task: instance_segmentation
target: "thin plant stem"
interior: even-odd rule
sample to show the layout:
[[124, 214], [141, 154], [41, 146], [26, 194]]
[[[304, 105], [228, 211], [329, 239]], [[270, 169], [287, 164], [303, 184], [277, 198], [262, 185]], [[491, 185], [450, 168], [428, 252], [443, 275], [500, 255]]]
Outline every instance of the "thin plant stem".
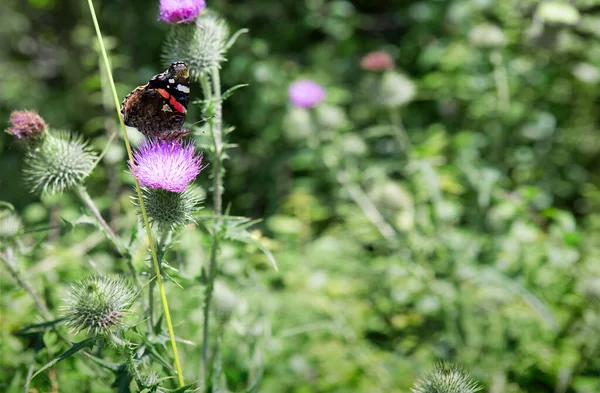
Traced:
[[[133, 176], [134, 181], [144, 225], [151, 253], [161, 299], [171, 343], [179, 385], [183, 387], [185, 385], [172, 323], [167, 300], [166, 294], [158, 260], [156, 250], [145, 207], [141, 192], [140, 184], [135, 176]], [[109, 80], [116, 109], [118, 115], [123, 137], [130, 162], [134, 161], [124, 122], [120, 110], [120, 105], [107, 53], [102, 36], [96, 15], [92, 0], [88, 0], [88, 4], [100, 47], [102, 56]]]
[[132, 263], [131, 256], [127, 248], [123, 245], [121, 241], [104, 219], [86, 189], [84, 185], [80, 185], [75, 188], [75, 192], [83, 204], [87, 207], [117, 251], [126, 259], [127, 265], [137, 290], [141, 290], [141, 284], [138, 279], [135, 269]]
[[490, 60], [493, 66], [494, 73], [494, 77], [498, 99], [499, 105], [499, 109], [501, 113], [505, 113], [508, 111], [510, 103], [510, 95], [509, 90], [507, 73], [502, 60], [502, 56], [500, 52], [495, 51], [490, 54]]
[[391, 125], [392, 125], [393, 132], [397, 142], [404, 151], [409, 158], [412, 152], [412, 147], [408, 136], [403, 125], [401, 117], [399, 108], [390, 108], [389, 112]]
[[[151, 331], [153, 331], [154, 327], [154, 286], [155, 288], [154, 279], [148, 283], [148, 309], [147, 307], [148, 324]], [[159, 264], [161, 264], [165, 253], [164, 249], [167, 242], [172, 231], [164, 231], [161, 236], [159, 240], [158, 247], [158, 254]]]
[[358, 185], [354, 184], [350, 181], [349, 176], [345, 171], [338, 173], [337, 178], [340, 183], [346, 190], [352, 199], [358, 206], [369, 220], [378, 230], [382, 236], [392, 243], [397, 243], [397, 233], [391, 225], [387, 223], [375, 205], [364, 191]]
[[203, 390], [205, 390], [207, 372], [209, 340], [210, 318], [210, 309], [214, 286], [214, 281], [217, 274], [217, 256], [219, 243], [222, 209], [222, 153], [223, 149], [222, 130], [222, 107], [219, 68], [215, 66], [211, 70], [212, 87], [207, 86], [205, 82], [202, 88], [211, 90], [212, 94], [208, 94], [214, 102], [214, 110], [210, 125], [215, 155], [215, 159], [213, 163], [213, 200], [216, 219], [212, 235], [210, 256], [205, 293], [202, 348], [202, 355], [200, 369], [200, 383]]
[[3, 258], [1, 258], [5, 266], [16, 282], [17, 284], [27, 292], [34, 302], [37, 308], [43, 316], [49, 320], [53, 319], [52, 315], [34, 288], [29, 285], [21, 276], [16, 266], [14, 252], [12, 248], [8, 247]]

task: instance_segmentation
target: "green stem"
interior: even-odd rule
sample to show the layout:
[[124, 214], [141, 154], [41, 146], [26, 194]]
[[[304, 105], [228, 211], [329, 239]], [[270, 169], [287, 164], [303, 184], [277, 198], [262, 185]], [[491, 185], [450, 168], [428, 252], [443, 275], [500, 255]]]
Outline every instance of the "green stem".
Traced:
[[[154, 242], [141, 192], [140, 184], [135, 176], [133, 176], [142, 216], [151, 253], [164, 312], [175, 362], [175, 366], [180, 386], [185, 386], [173, 328], [163, 281], [161, 274]], [[100, 47], [102, 56], [109, 80], [116, 109], [118, 116], [129, 160], [133, 162], [133, 157], [124, 122], [120, 110], [120, 105], [108, 57], [96, 15], [92, 0], [88, 0], [88, 4]]]
[[5, 257], [1, 258], [5, 265], [7, 269], [19, 286], [25, 290], [30, 296], [34, 302], [36, 306], [42, 315], [49, 320], [53, 319], [52, 315], [42, 300], [33, 287], [30, 286], [21, 276], [16, 266], [14, 253], [12, 248], [8, 247], [5, 253]]
[[510, 97], [507, 73], [502, 60], [502, 56], [499, 51], [495, 51], [490, 54], [490, 60], [493, 65], [495, 82], [499, 105], [499, 110], [501, 113], [505, 113], [508, 111], [510, 104]]
[[[210, 125], [213, 142], [215, 157], [212, 167], [213, 173], [213, 193], [214, 207], [216, 218], [215, 227], [212, 234], [210, 256], [205, 293], [202, 349], [202, 355], [200, 369], [200, 382], [202, 390], [205, 390], [207, 373], [208, 361], [210, 309], [215, 279], [217, 274], [217, 256], [219, 245], [219, 241], [222, 211], [222, 154], [223, 150], [222, 131], [222, 107], [219, 68], [215, 66], [211, 70], [212, 89], [208, 88], [213, 92], [210, 95], [214, 103], [214, 110]], [[207, 85], [202, 85], [206, 89]]]
[[361, 187], [351, 182], [349, 174], [344, 171], [342, 171], [337, 174], [337, 178], [340, 183], [346, 190], [352, 199], [363, 212], [363, 213], [377, 229], [383, 237], [391, 243], [395, 243], [398, 241], [396, 232], [392, 226], [388, 224], [378, 209]]
[[390, 108], [389, 114], [390, 116], [390, 121], [392, 125], [393, 132], [397, 142], [404, 151], [409, 158], [412, 152], [412, 148], [409, 137], [406, 132], [402, 122], [399, 108]]

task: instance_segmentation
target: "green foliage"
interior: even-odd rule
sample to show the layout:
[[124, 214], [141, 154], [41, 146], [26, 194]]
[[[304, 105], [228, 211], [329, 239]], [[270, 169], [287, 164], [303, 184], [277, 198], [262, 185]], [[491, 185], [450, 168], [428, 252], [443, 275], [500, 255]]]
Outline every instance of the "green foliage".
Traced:
[[[460, 365], [489, 392], [553, 391], [563, 393], [595, 393], [599, 391], [600, 259], [600, 148], [598, 107], [600, 75], [599, 11], [595, 1], [452, 1], [354, 2], [331, 1], [208, 2], [232, 28], [249, 27], [224, 61], [215, 57], [193, 66], [198, 75], [210, 64], [222, 66], [223, 91], [243, 83], [223, 104], [226, 126], [235, 125], [225, 163], [224, 207], [231, 207], [220, 231], [219, 274], [214, 295], [213, 341], [220, 342], [210, 367], [215, 390], [277, 392], [407, 392], [430, 366], [443, 359]], [[0, 114], [7, 120], [12, 109], [35, 108], [50, 124], [77, 130], [100, 152], [116, 125], [88, 17], [78, 2], [32, 2], [25, 8], [10, 0], [0, 16], [1, 48]], [[128, 273], [128, 267], [101, 233], [81, 224], [57, 233], [60, 222], [80, 222], [81, 206], [71, 194], [31, 196], [18, 175], [24, 165], [19, 147], [3, 133], [0, 146], [0, 199], [10, 201], [22, 223], [17, 235], [15, 264], [57, 317], [68, 285], [92, 269], [101, 274]], [[99, 12], [121, 97], [163, 68], [158, 61], [182, 60], [201, 49], [193, 45], [195, 34], [209, 33], [196, 25], [166, 27], [155, 21], [157, 10], [145, 3], [106, 0]], [[163, 255], [162, 267], [172, 280], [166, 288], [188, 383], [197, 375], [211, 235], [191, 224], [181, 229]], [[0, 391], [21, 392], [30, 370], [36, 370], [71, 347], [58, 337], [59, 324], [13, 334], [38, 320], [33, 299], [7, 275], [0, 283], [2, 312], [10, 317], [0, 330], [1, 380]], [[126, 245], [143, 284], [153, 276], [146, 267], [146, 244], [130, 199], [133, 194], [123, 145], [113, 141], [100, 165], [84, 180], [101, 211]], [[31, 389], [102, 392], [134, 390], [156, 379], [133, 381], [124, 355], [113, 348], [87, 349], [57, 364], [31, 382]], [[172, 360], [157, 303], [151, 319], [146, 320], [137, 304], [131, 318], [136, 327], [126, 331], [141, 377], [158, 373], [161, 390], [174, 389]], [[327, 89], [327, 100], [312, 110], [290, 107], [286, 87], [298, 78], [312, 78]], [[360, 57], [373, 50], [386, 50], [396, 61], [396, 68], [378, 73], [360, 68]], [[212, 115], [197, 83], [191, 85], [192, 97], [206, 106], [190, 106], [188, 124]], [[203, 123], [194, 136], [199, 146], [211, 147], [210, 126]], [[193, 218], [212, 229], [214, 214], [205, 208]], [[210, 192], [210, 179], [200, 176], [199, 183]], [[227, 33], [217, 45], [226, 49]], [[268, 267], [276, 258], [279, 272]], [[448, 375], [439, 369], [428, 377]]]

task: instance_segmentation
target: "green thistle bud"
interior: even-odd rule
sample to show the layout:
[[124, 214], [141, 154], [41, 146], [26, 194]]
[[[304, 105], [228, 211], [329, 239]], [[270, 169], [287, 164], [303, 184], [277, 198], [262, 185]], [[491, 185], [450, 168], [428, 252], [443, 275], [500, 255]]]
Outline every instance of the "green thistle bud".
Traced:
[[50, 133], [40, 144], [31, 146], [26, 155], [24, 167], [24, 179], [31, 191], [51, 194], [63, 192], [82, 182], [94, 168], [97, 156], [82, 138], [65, 131]]
[[134, 294], [130, 287], [123, 279], [100, 276], [93, 276], [80, 281], [73, 286], [69, 294], [68, 304], [64, 308], [68, 326], [77, 331], [85, 330], [92, 335], [107, 335], [112, 330], [121, 326], [130, 304], [133, 300]]
[[472, 378], [472, 377], [459, 367], [450, 363], [442, 362], [435, 366], [433, 370], [419, 379], [411, 389], [413, 393], [473, 393], [481, 390], [481, 387]]
[[190, 75], [193, 80], [198, 80], [202, 74], [226, 60], [225, 55], [227, 48], [227, 43], [229, 36], [229, 29], [226, 23], [217, 13], [206, 11], [199, 15], [193, 23], [173, 25], [167, 37], [163, 51], [163, 59], [167, 65], [175, 61], [184, 61], [187, 65], [190, 71]]
[[166, 190], [160, 188], [154, 189], [146, 187], [142, 187], [142, 194], [147, 214], [151, 224], [156, 226], [161, 231], [170, 230], [174, 230], [183, 226], [190, 222], [194, 222], [193, 214], [200, 209], [201, 202], [204, 198], [204, 196], [198, 187], [190, 186], [182, 192], [174, 192]]
[[214, 309], [218, 317], [222, 322], [227, 321], [235, 310], [239, 302], [239, 300], [237, 296], [225, 282], [221, 281], [216, 281], [214, 285]]
[[384, 75], [381, 81], [378, 97], [378, 99], [384, 106], [391, 107], [398, 107], [406, 104], [413, 100], [416, 90], [414, 83], [404, 75], [394, 71], [387, 71]]
[[471, 43], [475, 46], [483, 48], [495, 48], [504, 46], [506, 42], [506, 38], [504, 32], [497, 26], [493, 24], [488, 23], [484, 23], [476, 26], [472, 29], [469, 35], [469, 39]]
[[15, 214], [13, 206], [9, 204], [4, 202], [0, 202], [0, 239], [7, 239], [14, 238], [21, 231], [22, 225], [19, 215]]
[[566, 0], [545, 0], [547, 1], [540, 2], [535, 13], [535, 17], [545, 23], [557, 25], [574, 25], [578, 23], [581, 17], [579, 10], [568, 1]]

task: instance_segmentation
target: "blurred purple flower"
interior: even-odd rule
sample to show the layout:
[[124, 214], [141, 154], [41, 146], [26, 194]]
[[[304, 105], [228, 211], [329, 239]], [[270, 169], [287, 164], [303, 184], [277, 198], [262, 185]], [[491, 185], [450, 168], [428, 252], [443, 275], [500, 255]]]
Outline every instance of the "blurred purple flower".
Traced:
[[48, 125], [40, 115], [34, 111], [24, 110], [20, 111], [13, 111], [10, 116], [9, 123], [9, 127], [4, 131], [14, 136], [18, 139], [26, 139], [43, 134], [48, 129]]
[[291, 102], [295, 105], [304, 108], [312, 108], [325, 98], [326, 93], [324, 88], [311, 80], [298, 80], [290, 85], [288, 92]]
[[129, 163], [129, 167], [134, 176], [137, 178], [141, 185], [154, 189], [159, 188], [173, 192], [181, 192], [185, 190], [188, 185], [206, 166], [201, 166], [203, 156], [202, 153], [197, 154], [194, 145], [177, 141], [145, 140], [133, 154], [135, 164]]
[[160, 14], [159, 19], [171, 24], [188, 23], [194, 20], [198, 15], [206, 6], [205, 0], [160, 0]]

